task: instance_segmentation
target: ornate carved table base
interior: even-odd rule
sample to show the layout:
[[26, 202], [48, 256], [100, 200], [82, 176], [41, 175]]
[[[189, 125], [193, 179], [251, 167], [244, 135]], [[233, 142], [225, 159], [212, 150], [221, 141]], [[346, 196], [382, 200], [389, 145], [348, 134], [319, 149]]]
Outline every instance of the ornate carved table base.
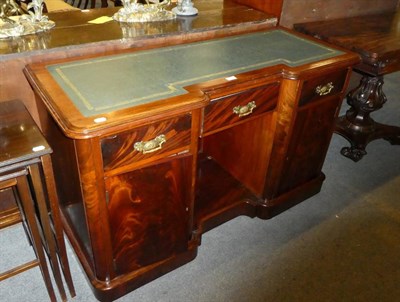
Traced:
[[389, 141], [393, 145], [400, 144], [400, 127], [386, 125], [375, 122], [370, 116], [371, 113], [381, 108], [387, 100], [382, 88], [384, 82], [382, 76], [377, 77], [373, 76], [363, 75], [361, 80], [359, 86], [352, 90], [347, 96], [347, 103], [351, 106], [344, 116], [339, 117], [336, 126], [335, 132], [349, 141], [351, 145], [350, 147], [343, 147], [340, 153], [356, 162], [360, 160], [367, 153], [365, 149], [368, 143], [374, 140], [382, 138]]

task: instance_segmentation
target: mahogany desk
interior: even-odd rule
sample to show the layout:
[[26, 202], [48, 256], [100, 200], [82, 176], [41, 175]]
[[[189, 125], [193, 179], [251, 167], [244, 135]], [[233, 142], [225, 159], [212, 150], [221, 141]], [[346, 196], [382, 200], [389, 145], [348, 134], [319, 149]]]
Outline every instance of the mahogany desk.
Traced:
[[35, 92], [45, 134], [54, 148], [53, 157], [65, 229], [97, 297], [104, 302], [114, 299], [195, 258], [203, 233], [239, 215], [267, 219], [319, 192], [325, 177], [321, 171], [352, 66], [360, 61], [357, 55], [283, 29], [267, 30], [171, 46], [121, 52], [77, 60], [64, 60], [29, 65], [24, 71]]
[[353, 89], [347, 96], [347, 101], [350, 107], [346, 114], [338, 119], [335, 132], [341, 135], [351, 143], [351, 147], [342, 147], [341, 154], [357, 162], [366, 154], [366, 146], [371, 141], [382, 138], [393, 144], [400, 145], [400, 127], [386, 125], [376, 122], [370, 117], [371, 113], [381, 108], [387, 100], [382, 87], [384, 83], [383, 75], [400, 70], [400, 11], [397, 12], [324, 21], [297, 24], [293, 25], [296, 30], [343, 47], [356, 52], [362, 57], [362, 63], [354, 67], [354, 70], [362, 75], [359, 86]]

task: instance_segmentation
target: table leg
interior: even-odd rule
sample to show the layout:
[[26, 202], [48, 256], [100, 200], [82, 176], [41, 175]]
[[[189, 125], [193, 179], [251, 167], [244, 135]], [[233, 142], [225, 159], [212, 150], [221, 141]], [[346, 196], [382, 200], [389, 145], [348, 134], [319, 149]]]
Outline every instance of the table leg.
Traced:
[[336, 125], [335, 132], [349, 141], [351, 145], [350, 147], [343, 147], [340, 153], [356, 162], [362, 159], [367, 153], [365, 149], [368, 143], [374, 140], [382, 138], [388, 141], [393, 145], [400, 144], [400, 127], [386, 125], [375, 122], [370, 116], [371, 113], [381, 108], [387, 99], [382, 89], [384, 81], [382, 76], [373, 76], [363, 75], [358, 87], [349, 92], [347, 96], [347, 102], [350, 106], [345, 115], [338, 118]]
[[43, 186], [39, 168], [37, 163], [29, 166], [29, 169], [34, 189], [34, 193], [35, 195], [41, 223], [44, 235], [44, 241], [43, 243], [48, 253], [49, 257], [49, 261], [51, 266], [53, 270], [54, 276], [55, 281], [59, 290], [62, 301], [67, 301], [67, 299], [63, 284], [57, 255], [55, 238], [54, 237], [51, 228], [49, 214], [47, 209], [47, 205]]
[[17, 178], [17, 190], [22, 204], [23, 210], [22, 212], [25, 217], [27, 223], [28, 223], [31, 236], [32, 243], [38, 259], [40, 264], [40, 269], [49, 295], [52, 302], [56, 302], [57, 300], [52, 285], [49, 271], [47, 267], [44, 251], [42, 245], [39, 229], [36, 221], [34, 205], [33, 205], [28, 182], [26, 176], [21, 176]]
[[49, 199], [49, 203], [51, 216], [53, 221], [57, 249], [60, 259], [62, 269], [64, 277], [66, 281], [71, 297], [75, 297], [76, 294], [71, 275], [67, 253], [64, 238], [64, 230], [61, 222], [60, 211], [57, 194], [56, 187], [50, 155], [45, 155], [41, 157], [42, 162], [42, 166], [44, 173], [45, 181], [48, 193]]

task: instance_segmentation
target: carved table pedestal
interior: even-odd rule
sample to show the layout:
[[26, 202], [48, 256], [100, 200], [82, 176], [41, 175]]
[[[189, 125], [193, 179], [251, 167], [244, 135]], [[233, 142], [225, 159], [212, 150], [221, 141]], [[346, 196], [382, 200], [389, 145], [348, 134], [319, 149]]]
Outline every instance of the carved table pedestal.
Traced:
[[344, 116], [338, 118], [335, 131], [349, 141], [352, 146], [342, 148], [341, 153], [345, 156], [357, 162], [366, 154], [366, 146], [371, 141], [382, 138], [394, 145], [400, 145], [400, 127], [384, 125], [376, 122], [370, 117], [371, 113], [381, 108], [386, 101], [386, 97], [382, 89], [383, 75], [400, 70], [400, 12], [396, 12], [377, 15], [346, 18], [342, 19], [295, 24], [294, 28], [299, 31], [334, 44], [341, 46], [356, 52], [361, 56], [362, 62], [353, 69], [362, 76], [360, 84], [347, 95], [347, 103], [351, 106]]

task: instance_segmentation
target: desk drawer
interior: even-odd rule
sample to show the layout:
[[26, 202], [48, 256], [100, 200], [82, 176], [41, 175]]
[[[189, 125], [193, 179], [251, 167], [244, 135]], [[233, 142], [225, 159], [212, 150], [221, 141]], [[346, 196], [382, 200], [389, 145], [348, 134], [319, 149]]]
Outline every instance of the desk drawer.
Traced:
[[307, 104], [322, 97], [327, 96], [333, 95], [341, 92], [343, 88], [345, 83], [348, 70], [347, 69], [341, 70], [328, 74], [322, 75], [316, 78], [309, 79], [304, 82], [299, 102], [299, 107]]
[[117, 171], [111, 173], [107, 173], [114, 169], [123, 170], [122, 167], [143, 164], [143, 160], [148, 162], [188, 150], [189, 150], [191, 139], [191, 115], [187, 114], [186, 115], [158, 122], [134, 129], [128, 132], [118, 134], [114, 136], [105, 138], [101, 140], [101, 147], [103, 160], [103, 164], [106, 174], [110, 175], [117, 174]]
[[259, 87], [254, 88], [226, 96], [218, 99], [212, 100], [211, 104], [206, 107], [204, 113], [203, 133], [206, 134], [217, 130], [221, 128], [225, 128], [236, 123], [272, 110], [275, 108], [278, 100], [279, 90], [279, 83], [275, 82]]

